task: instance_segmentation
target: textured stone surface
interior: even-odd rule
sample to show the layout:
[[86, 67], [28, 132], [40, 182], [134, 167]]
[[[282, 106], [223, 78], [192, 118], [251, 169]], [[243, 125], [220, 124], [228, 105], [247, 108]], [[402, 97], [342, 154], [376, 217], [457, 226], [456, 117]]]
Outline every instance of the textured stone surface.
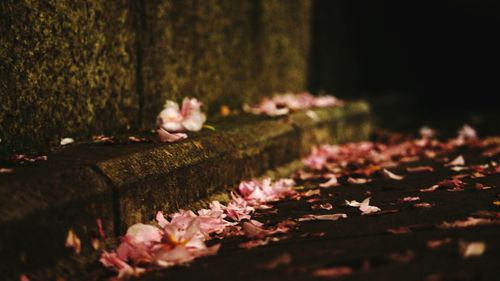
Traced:
[[59, 259], [74, 256], [73, 250], [65, 248], [64, 244], [69, 229], [73, 229], [82, 241], [82, 253], [87, 254], [92, 251], [90, 245], [91, 239], [99, 237], [95, 219], [100, 218], [107, 235], [113, 235], [114, 228], [112, 196], [112, 189], [107, 183], [105, 178], [88, 167], [76, 167], [61, 169], [53, 167], [48, 162], [38, 167], [17, 168], [14, 174], [0, 176], [0, 258], [2, 262], [0, 266], [0, 275], [3, 279], [9, 276], [17, 280], [20, 273], [34, 270], [40, 267], [51, 266]]
[[126, 0], [112, 1], [77, 1], [63, 0], [27, 1], [5, 0], [0, 3], [0, 79], [0, 136], [2, 140], [0, 146], [6, 153], [14, 149], [24, 151], [31, 148], [44, 149], [52, 143], [57, 143], [61, 137], [86, 134], [118, 129], [123, 130], [130, 126], [137, 126], [138, 108], [138, 99], [135, 86], [135, 35], [132, 29], [132, 18]]

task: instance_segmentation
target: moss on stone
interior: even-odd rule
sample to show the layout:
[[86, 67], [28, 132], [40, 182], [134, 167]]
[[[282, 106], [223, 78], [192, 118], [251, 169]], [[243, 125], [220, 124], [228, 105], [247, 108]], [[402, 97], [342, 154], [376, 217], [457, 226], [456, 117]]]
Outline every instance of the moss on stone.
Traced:
[[0, 92], [1, 102], [0, 118], [1, 146], [5, 153], [13, 150], [44, 149], [52, 143], [57, 143], [60, 137], [78, 135], [125, 128], [136, 125], [138, 114], [138, 105], [135, 84], [135, 53], [133, 49], [134, 36], [129, 8], [126, 0], [114, 1], [84, 1], [62, 0], [28, 1], [6, 0], [0, 3], [0, 74]]

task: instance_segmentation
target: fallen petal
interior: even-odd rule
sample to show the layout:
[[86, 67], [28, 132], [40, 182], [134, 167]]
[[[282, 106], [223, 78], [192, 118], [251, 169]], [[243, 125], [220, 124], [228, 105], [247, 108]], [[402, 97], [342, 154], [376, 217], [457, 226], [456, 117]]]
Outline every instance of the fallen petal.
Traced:
[[432, 208], [433, 206], [433, 204], [425, 202], [419, 202], [421, 203], [417, 203], [412, 206], [415, 208]]
[[79, 238], [76, 234], [72, 229], [69, 229], [66, 240], [65, 245], [65, 246], [69, 248], [73, 248], [76, 254], [79, 254], [81, 251], [81, 242]]
[[463, 156], [461, 155], [458, 156], [453, 160], [445, 165], [446, 166], [464, 166], [465, 164], [465, 160]]
[[72, 138], [63, 138], [62, 140], [61, 138], [60, 145], [62, 146], [67, 145], [73, 143], [74, 143], [74, 139]]
[[162, 128], [159, 128], [157, 131], [158, 134], [161, 142], [175, 142], [180, 140], [185, 139], [188, 137], [187, 134], [183, 133], [171, 133], [166, 130]]
[[395, 180], [403, 180], [404, 178], [403, 176], [399, 175], [397, 175], [393, 173], [386, 169], [383, 169], [382, 172], [384, 176], [384, 177], [389, 178]]
[[347, 181], [352, 184], [359, 185], [365, 184], [370, 182], [372, 181], [371, 179], [361, 178], [355, 178], [349, 177]]
[[315, 270], [312, 274], [312, 276], [317, 277], [323, 277], [334, 278], [342, 276], [349, 275], [353, 273], [353, 271], [350, 267], [342, 266], [341, 267], [337, 267], [325, 268]]
[[435, 249], [440, 247], [446, 244], [448, 244], [453, 240], [450, 238], [444, 238], [446, 239], [438, 240], [428, 240], [427, 243], [426, 242], [428, 248]]
[[461, 240], [459, 242], [459, 250], [463, 258], [475, 257], [482, 256], [486, 250], [486, 243], [482, 241], [468, 242]]
[[440, 187], [439, 185], [434, 185], [430, 187], [425, 189], [420, 189], [420, 192], [430, 192], [434, 191]]
[[407, 172], [411, 173], [428, 172], [434, 172], [434, 168], [430, 166], [418, 166], [416, 167], [408, 167], [406, 168]]
[[328, 181], [323, 183], [319, 184], [319, 186], [324, 188], [329, 187], [338, 186], [339, 184], [336, 176], [334, 175], [330, 175], [330, 177]]

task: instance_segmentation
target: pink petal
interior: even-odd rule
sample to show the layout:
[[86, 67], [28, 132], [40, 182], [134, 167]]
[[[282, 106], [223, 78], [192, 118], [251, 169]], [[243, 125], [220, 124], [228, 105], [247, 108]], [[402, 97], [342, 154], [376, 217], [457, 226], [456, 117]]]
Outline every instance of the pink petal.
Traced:
[[430, 192], [434, 191], [440, 187], [439, 185], [434, 185], [430, 187], [425, 189], [420, 189], [420, 192]]
[[444, 222], [438, 227], [445, 228], [464, 228], [477, 226], [482, 225], [495, 224], [499, 224], [500, 222], [500, 221], [491, 220], [491, 219], [482, 218], [468, 217], [467, 219], [463, 220], [459, 220], [452, 222]]
[[445, 238], [447, 239], [439, 240], [428, 240], [427, 243], [426, 242], [428, 248], [435, 249], [440, 247], [446, 244], [448, 244], [452, 241], [451, 238]]
[[161, 142], [175, 142], [180, 140], [185, 139], [188, 137], [187, 134], [183, 133], [170, 133], [166, 130], [163, 128], [159, 128], [157, 131], [158, 134]]
[[165, 218], [162, 212], [160, 211], [158, 211], [156, 217], [157, 223], [162, 227], [164, 227], [170, 223], [165, 219]]
[[6, 174], [13, 173], [14, 171], [14, 169], [10, 168], [0, 168], [0, 174]]
[[382, 211], [381, 210], [381, 209], [375, 206], [370, 206], [370, 197], [369, 197], [365, 199], [360, 203], [359, 209], [362, 213], [362, 215], [374, 213]]
[[429, 139], [434, 138], [436, 134], [435, 130], [429, 127], [422, 127], [419, 131], [421, 137], [425, 139]]
[[349, 267], [345, 266], [341, 266], [339, 267], [335, 267], [318, 269], [313, 272], [312, 274], [314, 277], [318, 277], [335, 278], [343, 276], [352, 274], [353, 270]]
[[372, 181], [371, 179], [361, 178], [355, 178], [349, 177], [347, 181], [352, 184], [359, 185], [365, 184], [370, 182]]
[[434, 205], [426, 202], [419, 202], [421, 203], [417, 203], [412, 206], [415, 208], [432, 208], [433, 206]]
[[403, 176], [399, 175], [397, 175], [393, 173], [386, 169], [383, 169], [382, 172], [385, 177], [388, 178], [395, 180], [403, 180], [404, 178]]
[[76, 254], [79, 254], [81, 251], [81, 242], [79, 238], [76, 234], [72, 229], [69, 229], [66, 240], [65, 245], [65, 246], [69, 248], [73, 248]]
[[452, 161], [446, 164], [445, 166], [461, 166], [465, 165], [465, 161], [462, 155], [457, 156], [453, 161]]
[[96, 219], [96, 223], [98, 230], [99, 236], [103, 239], [107, 238], [106, 237], [106, 235], [103, 227], [102, 222], [100, 218], [98, 218]]
[[183, 264], [192, 261], [195, 257], [186, 247], [182, 246], [178, 246], [172, 249], [160, 250], [155, 253], [154, 258], [155, 261], [159, 266], [166, 267], [178, 264]]
[[434, 168], [430, 166], [419, 166], [415, 167], [407, 167], [406, 170], [410, 173], [427, 172], [434, 172]]
[[411, 202], [420, 200], [420, 197], [416, 196], [417, 197], [405, 197], [400, 201], [407, 202]]
[[460, 239], [459, 246], [462, 257], [466, 258], [482, 256], [483, 254], [486, 250], [486, 243], [482, 241], [468, 242], [466, 242]]
[[326, 182], [319, 184], [320, 187], [329, 187], [338, 186], [339, 184], [336, 176], [334, 175], [329, 175], [329, 180]]

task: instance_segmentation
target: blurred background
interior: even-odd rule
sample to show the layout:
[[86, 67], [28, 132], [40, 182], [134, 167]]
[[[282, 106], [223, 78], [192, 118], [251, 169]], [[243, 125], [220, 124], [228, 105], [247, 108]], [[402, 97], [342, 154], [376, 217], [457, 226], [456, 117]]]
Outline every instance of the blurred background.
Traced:
[[392, 0], [378, 1], [342, 0], [338, 1], [316, 0], [313, 11], [312, 24], [313, 29], [309, 78], [309, 87], [314, 92], [331, 92], [345, 98], [366, 98], [371, 102], [383, 126], [393, 127], [399, 130], [412, 130], [423, 124], [433, 125], [446, 129], [458, 126], [462, 121], [480, 125], [483, 132], [498, 133], [500, 108], [499, 59], [500, 1], [398, 1]]

